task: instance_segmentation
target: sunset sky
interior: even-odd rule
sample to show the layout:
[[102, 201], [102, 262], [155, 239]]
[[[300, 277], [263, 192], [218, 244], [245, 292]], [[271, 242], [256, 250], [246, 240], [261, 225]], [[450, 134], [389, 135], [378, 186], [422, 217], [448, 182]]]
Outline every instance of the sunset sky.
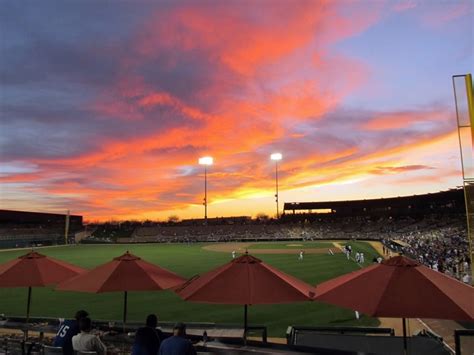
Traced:
[[462, 184], [451, 75], [474, 72], [473, 0], [462, 1], [315, 1], [282, 0], [198, 1], [9, 1], [0, 2], [0, 100], [1, 110], [0, 143], [0, 187], [1, 209], [81, 213], [88, 220], [166, 218], [172, 214], [185, 218], [203, 216], [203, 169], [196, 163], [200, 156], [213, 155], [216, 164], [209, 170], [209, 217], [236, 215], [274, 214], [274, 165], [268, 157], [275, 151], [284, 154], [280, 167], [280, 202], [337, 200], [397, 196], [445, 190]]

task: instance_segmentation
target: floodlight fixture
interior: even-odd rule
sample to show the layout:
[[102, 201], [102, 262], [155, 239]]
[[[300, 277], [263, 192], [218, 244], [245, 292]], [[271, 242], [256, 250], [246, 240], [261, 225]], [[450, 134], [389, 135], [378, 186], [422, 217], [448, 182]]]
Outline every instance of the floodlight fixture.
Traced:
[[206, 165], [208, 166], [213, 165], [213, 158], [209, 156], [204, 156], [206, 157], [200, 157], [198, 161], [200, 165]]
[[282, 154], [280, 153], [274, 153], [270, 155], [270, 159], [274, 161], [277, 161], [282, 160]]

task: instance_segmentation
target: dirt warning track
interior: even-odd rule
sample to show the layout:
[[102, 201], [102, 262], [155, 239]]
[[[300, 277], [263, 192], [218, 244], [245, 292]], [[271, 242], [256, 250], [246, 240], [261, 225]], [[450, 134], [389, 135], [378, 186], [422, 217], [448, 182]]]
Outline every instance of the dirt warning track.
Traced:
[[[238, 253], [243, 253], [246, 251], [253, 254], [299, 254], [300, 250], [304, 250], [305, 254], [327, 254], [329, 249], [327, 248], [296, 248], [291, 243], [288, 248], [284, 248], [266, 249], [256, 248], [252, 249], [252, 245], [260, 244], [258, 243], [251, 243], [238, 242], [234, 243], [223, 243], [207, 245], [202, 248], [210, 251], [221, 252], [225, 252], [230, 253], [235, 250]], [[341, 253], [340, 249], [336, 247], [332, 248], [333, 253]]]

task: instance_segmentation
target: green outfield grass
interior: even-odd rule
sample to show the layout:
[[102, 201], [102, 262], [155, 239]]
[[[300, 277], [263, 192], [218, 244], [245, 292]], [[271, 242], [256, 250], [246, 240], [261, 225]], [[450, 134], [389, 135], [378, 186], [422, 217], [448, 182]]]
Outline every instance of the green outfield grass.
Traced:
[[248, 248], [252, 250], [263, 249], [291, 249], [298, 250], [312, 248], [334, 248], [333, 244], [329, 242], [298, 242], [284, 241], [286, 242], [258, 243], [252, 243], [252, 245]]
[[[144, 244], [142, 245], [89, 245], [43, 248], [40, 252], [86, 268], [90, 268], [110, 260], [128, 250], [148, 261], [155, 263], [186, 277], [205, 272], [230, 260], [230, 253], [215, 252], [201, 249], [204, 244]], [[212, 305], [183, 302], [171, 291], [163, 292], [131, 292], [129, 295], [128, 320], [142, 321], [148, 313], [157, 313], [161, 321], [183, 321], [231, 323], [242, 324], [243, 310], [241, 306]], [[271, 336], [284, 336], [288, 325], [330, 325], [339, 326], [354, 325], [373, 326], [379, 324], [376, 319], [363, 317], [358, 322], [354, 318], [354, 312], [316, 302], [307, 302], [282, 305], [250, 306], [249, 311], [249, 323], [267, 325]], [[123, 295], [118, 293], [102, 294], [90, 294], [55, 291], [51, 288], [34, 288], [32, 296], [32, 306], [31, 311], [33, 316], [70, 317], [79, 309], [86, 309], [95, 319], [121, 319]], [[359, 268], [355, 261], [347, 261], [344, 255], [311, 254], [305, 256], [304, 261], [298, 261], [294, 255], [258, 255], [263, 261], [313, 285]], [[7, 315], [25, 315], [27, 289], [0, 289], [0, 313]], [[376, 252], [368, 243], [362, 242], [352, 242], [354, 251], [363, 251], [369, 264]], [[25, 251], [0, 251], [0, 264], [25, 253]], [[285, 244], [279, 243], [263, 243], [268, 247], [276, 248]], [[298, 243], [306, 246], [316, 243]]]

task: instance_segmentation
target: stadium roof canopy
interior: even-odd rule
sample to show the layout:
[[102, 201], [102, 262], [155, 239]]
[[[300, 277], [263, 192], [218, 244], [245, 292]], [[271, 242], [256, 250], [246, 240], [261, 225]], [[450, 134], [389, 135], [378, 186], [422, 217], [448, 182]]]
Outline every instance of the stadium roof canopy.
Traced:
[[[46, 213], [22, 211], [7, 210], [0, 209], [0, 223], [63, 223], [67, 214]], [[83, 217], [79, 215], [70, 215], [70, 223], [78, 223], [82, 224]]]
[[332, 201], [318, 202], [289, 202], [284, 204], [284, 210], [288, 212], [291, 211], [308, 211], [327, 210], [332, 212], [349, 209], [354, 210], [372, 209], [382, 208], [380, 209], [395, 208], [415, 208], [426, 207], [434, 204], [438, 206], [443, 205], [447, 205], [453, 203], [464, 205], [464, 197], [462, 189], [453, 189], [451, 190], [426, 194], [401, 197], [359, 200]]

